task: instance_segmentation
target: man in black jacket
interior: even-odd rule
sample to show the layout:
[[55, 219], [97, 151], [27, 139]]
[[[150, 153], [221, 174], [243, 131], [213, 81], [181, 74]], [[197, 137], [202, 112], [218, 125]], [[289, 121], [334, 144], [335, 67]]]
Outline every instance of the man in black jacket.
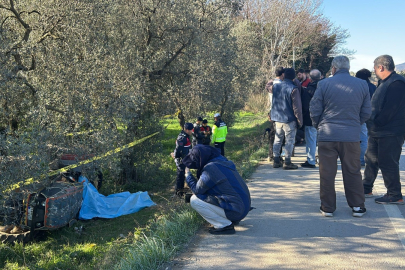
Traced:
[[176, 146], [175, 150], [171, 154], [172, 158], [174, 158], [177, 169], [177, 173], [175, 191], [176, 195], [182, 196], [184, 187], [185, 179], [185, 167], [182, 162], [182, 159], [188, 154], [191, 147], [190, 137], [189, 137], [192, 133], [194, 128], [192, 123], [185, 123], [183, 129], [178, 136], [176, 142]]
[[307, 87], [303, 87], [301, 95], [302, 99], [302, 103], [303, 123], [305, 127], [306, 152], [307, 156], [307, 161], [301, 164], [302, 167], [309, 168], [315, 168], [316, 159], [315, 157], [316, 153], [317, 135], [317, 131], [315, 127], [313, 127], [311, 118], [310, 117], [309, 107], [311, 99], [313, 97], [317, 87], [317, 85], [321, 78], [321, 74], [319, 70], [314, 69], [310, 71], [310, 82]]
[[203, 138], [203, 134], [201, 134], [202, 121], [203, 121], [202, 117], [197, 117], [197, 120], [194, 126], [192, 134], [192, 145], [193, 147], [198, 144], [202, 144]]
[[365, 157], [366, 167], [365, 166], [363, 184], [366, 197], [372, 197], [372, 190], [374, 182], [380, 169], [388, 192], [382, 197], [374, 199], [376, 203], [385, 204], [404, 204], [401, 188], [399, 169], [399, 161], [404, 141], [405, 129], [405, 78], [399, 75], [394, 71], [395, 65], [391, 56], [387, 55], [378, 56], [374, 61], [374, 68], [376, 76], [380, 79], [378, 86], [371, 100], [372, 112], [370, 119], [366, 122], [369, 134], [368, 145]]

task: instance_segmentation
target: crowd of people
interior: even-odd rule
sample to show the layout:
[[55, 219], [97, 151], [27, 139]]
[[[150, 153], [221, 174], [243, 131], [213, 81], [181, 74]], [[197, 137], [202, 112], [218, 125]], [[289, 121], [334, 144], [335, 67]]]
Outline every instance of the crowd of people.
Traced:
[[[274, 140], [270, 140], [269, 153], [269, 161], [273, 161], [273, 168], [282, 167], [287, 170], [299, 168], [291, 162], [297, 130], [304, 129], [305, 135], [307, 160], [300, 165], [305, 168], [316, 168], [316, 150], [318, 146], [318, 157], [319, 161], [321, 212], [325, 217], [331, 217], [336, 209], [335, 179], [337, 171], [337, 159], [340, 158], [347, 204], [352, 208], [352, 216], [361, 217], [366, 213], [365, 197], [373, 197], [372, 188], [380, 168], [388, 192], [383, 196], [374, 200], [378, 204], [404, 204], [399, 175], [399, 161], [405, 134], [405, 78], [395, 73], [395, 66], [392, 57], [388, 55], [381, 55], [374, 60], [374, 72], [379, 80], [377, 87], [370, 82], [371, 72], [366, 69], [359, 70], [354, 77], [349, 74], [350, 63], [346, 55], [333, 58], [330, 77], [324, 78], [321, 70], [315, 69], [308, 71], [280, 67], [276, 69], [275, 78], [267, 83], [266, 88], [270, 97], [270, 109], [269, 118]], [[284, 142], [285, 161], [281, 157], [281, 147]], [[363, 179], [361, 172], [361, 166], [365, 166]]]
[[[318, 147], [320, 186], [321, 214], [326, 217], [332, 217], [336, 207], [335, 179], [338, 166], [337, 160], [340, 158], [346, 199], [354, 217], [362, 217], [366, 212], [365, 197], [373, 197], [373, 185], [380, 169], [388, 192], [384, 196], [374, 199], [377, 204], [404, 204], [399, 174], [399, 162], [405, 135], [405, 77], [396, 74], [393, 58], [387, 54], [376, 58], [374, 62], [374, 72], [379, 80], [377, 87], [370, 82], [371, 72], [366, 69], [359, 70], [354, 77], [349, 74], [350, 62], [346, 56], [338, 56], [333, 59], [331, 66], [331, 75], [326, 79], [319, 69], [306, 70], [278, 67], [275, 72], [276, 78], [267, 83], [266, 88], [270, 97], [270, 106], [269, 119], [271, 124], [270, 133], [269, 161], [273, 161], [273, 168], [282, 168], [286, 170], [299, 169], [291, 160], [297, 139], [297, 130], [305, 131], [306, 153], [306, 161], [300, 165], [304, 168], [316, 168], [316, 151]], [[244, 218], [251, 209], [251, 201], [248, 187], [237, 171], [234, 163], [226, 159], [224, 151], [227, 129], [219, 114], [214, 114], [215, 123], [212, 129], [207, 125], [207, 121], [198, 116], [196, 124], [186, 123], [176, 141], [176, 148], [172, 155], [177, 165], [176, 194], [182, 196], [185, 180], [193, 194], [190, 199], [191, 206], [206, 220], [213, 226], [208, 231], [213, 234], [235, 234], [234, 225]], [[189, 169], [197, 169], [197, 177], [193, 176]], [[364, 178], [361, 173], [361, 165], [365, 165]], [[282, 159], [282, 146], [285, 154]]]

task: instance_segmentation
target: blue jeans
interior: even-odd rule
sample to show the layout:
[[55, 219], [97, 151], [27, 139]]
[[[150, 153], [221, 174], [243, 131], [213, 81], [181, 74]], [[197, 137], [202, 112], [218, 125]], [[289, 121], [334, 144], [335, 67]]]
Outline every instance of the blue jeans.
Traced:
[[273, 146], [273, 153], [275, 158], [280, 156], [280, 151], [284, 137], [285, 135], [285, 156], [286, 160], [291, 158], [295, 142], [295, 138], [297, 130], [297, 123], [294, 121], [287, 123], [275, 122], [276, 124], [276, 131], [275, 138]]
[[312, 165], [315, 165], [316, 161], [316, 154], [317, 134], [317, 129], [312, 126], [305, 126], [305, 132], [306, 148], [307, 158], [307, 162]]
[[361, 165], [365, 165], [365, 159], [364, 159], [367, 148], [368, 143], [368, 133], [366, 125], [366, 123], [365, 123], [361, 126], [360, 141], [360, 146], [361, 150], [360, 159]]

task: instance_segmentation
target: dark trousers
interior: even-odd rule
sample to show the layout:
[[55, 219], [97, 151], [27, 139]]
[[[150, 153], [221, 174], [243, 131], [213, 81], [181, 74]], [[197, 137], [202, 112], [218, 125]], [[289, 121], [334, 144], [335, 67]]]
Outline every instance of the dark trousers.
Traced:
[[336, 208], [335, 178], [337, 173], [337, 158], [340, 157], [345, 193], [347, 202], [350, 207], [364, 207], [365, 197], [362, 182], [360, 158], [360, 142], [318, 142], [319, 167], [320, 177], [320, 196], [322, 209], [326, 212], [334, 212]]
[[395, 199], [402, 199], [401, 187], [399, 169], [399, 162], [404, 141], [404, 136], [374, 137], [370, 136], [368, 139], [368, 145], [365, 156], [365, 163], [366, 163], [363, 182], [365, 194], [372, 192], [373, 185], [378, 173], [379, 168], [380, 169], [383, 177], [385, 186], [387, 189], [387, 194]]
[[272, 158], [274, 157], [273, 152], [273, 146], [275, 138], [276, 128], [275, 130], [275, 125], [273, 121], [270, 121], [270, 124], [271, 126], [268, 133], [269, 143], [269, 153], [268, 157]]
[[216, 149], [217, 148], [221, 150], [221, 155], [224, 156], [225, 156], [224, 153], [224, 149], [225, 141], [223, 142], [215, 142], [214, 144]]
[[176, 191], [184, 188], [185, 178], [185, 167], [183, 163], [182, 165], [181, 159], [175, 159], [175, 161], [177, 169], [176, 184], [175, 189]]

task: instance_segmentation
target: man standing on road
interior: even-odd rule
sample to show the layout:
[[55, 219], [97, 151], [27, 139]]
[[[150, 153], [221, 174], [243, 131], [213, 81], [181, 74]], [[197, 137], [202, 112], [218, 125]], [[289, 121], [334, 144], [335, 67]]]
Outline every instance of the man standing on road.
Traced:
[[[364, 123], [361, 128], [360, 141], [361, 154], [360, 157], [361, 166], [365, 166], [365, 153], [367, 149], [368, 135], [366, 123]], [[367, 82], [369, 89], [370, 99], [371, 99], [376, 89], [376, 86], [370, 82], [369, 78], [371, 77], [371, 72], [367, 69], [361, 69], [356, 73], [355, 77], [358, 78], [365, 80]]]
[[224, 155], [224, 147], [226, 139], [227, 132], [227, 127], [224, 121], [223, 122], [219, 113], [216, 113], [214, 116], [215, 123], [212, 129], [212, 137], [211, 142], [214, 144], [215, 148], [219, 148], [221, 152], [221, 155], [225, 156]]
[[269, 112], [271, 112], [272, 104], [272, 99], [273, 93], [272, 91], [273, 85], [277, 84], [282, 82], [284, 78], [284, 68], [282, 67], [277, 67], [275, 72], [276, 78], [273, 80], [271, 80], [267, 83], [265, 88], [269, 94], [269, 101], [270, 105], [269, 108]]
[[376, 76], [380, 79], [378, 86], [371, 100], [372, 113], [370, 118], [367, 122], [367, 126], [369, 134], [368, 145], [365, 157], [366, 164], [363, 181], [364, 191], [367, 197], [371, 197], [374, 182], [380, 169], [388, 192], [382, 197], [374, 199], [376, 203], [385, 204], [404, 204], [401, 188], [399, 169], [399, 162], [404, 141], [405, 129], [405, 78], [394, 71], [395, 67], [392, 57], [388, 55], [383, 55], [378, 57], [374, 61], [374, 68]]
[[177, 173], [175, 190], [175, 194], [179, 196], [183, 195], [184, 184], [185, 180], [185, 167], [182, 162], [182, 159], [188, 154], [191, 147], [190, 137], [189, 137], [192, 133], [194, 127], [192, 123], [185, 123], [183, 129], [178, 136], [176, 142], [176, 147], [173, 153], [171, 153], [172, 158], [174, 158], [177, 169]]
[[276, 78], [273, 80], [269, 81], [266, 85], [265, 89], [267, 90], [269, 94], [270, 102], [269, 115], [268, 113], [270, 123], [269, 144], [269, 153], [268, 158], [269, 162], [273, 162], [274, 158], [273, 152], [273, 148], [275, 136], [275, 132], [276, 128], [275, 129], [275, 124], [271, 119], [271, 110], [272, 104], [273, 90], [272, 90], [274, 85], [282, 82], [284, 78], [284, 68], [282, 67], [277, 67], [276, 71], [275, 72]]
[[362, 183], [360, 156], [360, 135], [361, 125], [370, 117], [371, 113], [370, 101], [368, 87], [367, 83], [363, 80], [353, 77], [349, 73], [350, 66], [349, 59], [345, 56], [336, 56], [332, 62], [332, 77], [324, 79], [318, 83], [317, 89], [310, 103], [310, 113], [313, 125], [318, 131], [318, 146], [320, 181], [320, 193], [321, 205], [320, 210], [323, 216], [331, 217], [336, 209], [335, 179], [337, 171], [337, 159], [340, 158], [342, 168], [343, 180], [346, 198], [348, 204], [352, 209], [352, 215], [356, 217], [361, 217], [366, 213], [364, 191]]
[[286, 137], [285, 144], [285, 162], [283, 168], [287, 170], [292, 169], [298, 169], [297, 165], [291, 163], [291, 158], [293, 151], [295, 141], [295, 137], [297, 130], [297, 126], [301, 127], [303, 122], [302, 115], [302, 106], [300, 93], [297, 87], [293, 82], [295, 75], [294, 69], [290, 68], [286, 68], [284, 71], [284, 82], [273, 85], [273, 98], [272, 102], [273, 104], [271, 112], [271, 120], [275, 122], [276, 128], [276, 134], [273, 149], [274, 160], [273, 164], [273, 168], [281, 167], [280, 151], [284, 136]]
[[316, 159], [315, 157], [316, 153], [317, 137], [317, 131], [315, 127], [313, 127], [311, 117], [310, 119], [309, 105], [312, 98], [313, 97], [317, 87], [317, 85], [321, 78], [321, 74], [319, 70], [315, 69], [310, 71], [310, 78], [311, 82], [309, 83], [308, 87], [302, 89], [302, 103], [303, 119], [303, 123], [305, 127], [305, 135], [306, 147], [307, 161], [301, 164], [301, 167], [308, 168], [315, 168]]

